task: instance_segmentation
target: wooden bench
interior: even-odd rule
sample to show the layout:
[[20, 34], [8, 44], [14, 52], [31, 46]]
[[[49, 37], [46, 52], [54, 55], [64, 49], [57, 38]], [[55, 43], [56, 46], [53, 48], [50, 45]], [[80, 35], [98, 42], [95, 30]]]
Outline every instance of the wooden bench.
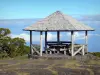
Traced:
[[47, 45], [52, 44], [68, 44], [69, 43], [70, 45], [71, 41], [58, 41], [60, 42], [54, 41], [50, 41], [46, 42]]

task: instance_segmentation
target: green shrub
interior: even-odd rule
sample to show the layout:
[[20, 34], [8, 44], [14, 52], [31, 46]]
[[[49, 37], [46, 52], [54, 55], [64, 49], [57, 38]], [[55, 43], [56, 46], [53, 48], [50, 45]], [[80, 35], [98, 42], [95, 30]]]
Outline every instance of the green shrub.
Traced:
[[26, 43], [24, 39], [22, 38], [17, 38], [19, 37], [13, 38], [12, 38], [9, 36], [7, 36], [11, 33], [9, 29], [5, 28], [0, 28], [0, 58], [4, 58], [9, 57], [13, 58], [13, 57], [25, 55], [29, 53], [29, 46], [26, 46]]
[[8, 56], [9, 55], [5, 52], [0, 52], [0, 59], [7, 58]]
[[100, 57], [100, 52], [92, 52], [94, 53], [90, 53], [93, 54], [95, 56]]

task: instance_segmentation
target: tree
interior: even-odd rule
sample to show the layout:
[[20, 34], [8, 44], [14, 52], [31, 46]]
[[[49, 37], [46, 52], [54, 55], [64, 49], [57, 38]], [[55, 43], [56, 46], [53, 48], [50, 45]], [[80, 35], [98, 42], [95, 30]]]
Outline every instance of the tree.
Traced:
[[0, 28], [0, 56], [1, 58], [6, 57], [9, 55], [6, 53], [8, 49], [9, 51], [9, 46], [11, 38], [7, 36], [11, 33], [9, 29], [5, 28]]
[[0, 28], [0, 57], [7, 57], [7, 56], [11, 57], [20, 56], [21, 55], [22, 57], [22, 55], [27, 53], [28, 51], [29, 53], [29, 47], [25, 45], [25, 40], [21, 38], [16, 37], [18, 38], [12, 38], [8, 35], [12, 32], [8, 29], [6, 28]]
[[5, 51], [8, 49], [8, 45], [10, 42], [11, 38], [7, 36], [11, 33], [9, 29], [5, 28], [0, 28], [0, 50]]
[[10, 49], [8, 52], [9, 56], [12, 57], [16, 56], [23, 55], [24, 51], [25, 44], [25, 40], [21, 38], [13, 38], [10, 43], [10, 47], [9, 45]]
[[0, 39], [2, 39], [4, 37], [8, 36], [11, 32], [9, 29], [5, 28], [0, 28]]

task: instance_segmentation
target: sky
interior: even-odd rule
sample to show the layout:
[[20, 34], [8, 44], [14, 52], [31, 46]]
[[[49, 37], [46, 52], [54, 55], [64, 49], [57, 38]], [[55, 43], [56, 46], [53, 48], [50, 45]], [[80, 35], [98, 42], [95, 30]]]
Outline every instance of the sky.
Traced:
[[100, 0], [0, 0], [0, 19], [18, 19], [23, 18], [21, 19], [26, 18], [43, 18], [54, 12], [58, 10], [63, 11], [63, 12], [68, 14], [71, 15], [92, 15], [99, 14], [100, 12]]
[[[28, 26], [36, 22], [37, 21], [42, 19], [58, 10], [65, 14], [69, 15], [75, 18], [81, 22], [94, 28], [96, 30], [93, 32], [89, 32], [89, 37], [88, 41], [89, 47], [89, 51], [100, 51], [100, 43], [99, 45], [100, 37], [100, 0], [0, 0], [0, 29], [1, 27], [5, 28], [9, 28], [11, 31], [12, 32], [10, 36], [13, 38], [17, 37], [24, 38], [26, 41], [28, 45], [29, 43], [29, 32], [28, 32], [21, 30]], [[84, 33], [80, 33], [76, 32], [75, 35], [75, 42], [82, 43], [84, 43]], [[38, 32], [33, 32], [33, 43], [35, 43], [39, 44], [40, 37]], [[61, 33], [61, 40], [70, 40], [70, 33]], [[48, 35], [48, 40], [56, 40], [56, 35], [55, 31], [54, 33], [49, 32]]]

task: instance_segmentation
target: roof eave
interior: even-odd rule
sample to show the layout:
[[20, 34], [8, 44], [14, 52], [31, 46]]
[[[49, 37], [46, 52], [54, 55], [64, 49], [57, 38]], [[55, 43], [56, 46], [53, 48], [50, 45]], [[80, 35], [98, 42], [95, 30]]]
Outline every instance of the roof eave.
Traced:
[[23, 29], [23, 31], [44, 31], [42, 32], [49, 31], [96, 31], [94, 29], [92, 30], [35, 30]]

